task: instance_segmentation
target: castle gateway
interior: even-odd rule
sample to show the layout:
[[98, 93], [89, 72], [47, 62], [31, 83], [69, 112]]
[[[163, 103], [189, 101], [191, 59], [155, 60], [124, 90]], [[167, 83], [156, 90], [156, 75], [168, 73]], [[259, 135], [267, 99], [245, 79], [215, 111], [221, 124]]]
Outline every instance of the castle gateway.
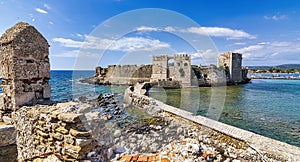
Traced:
[[191, 55], [181, 54], [179, 55], [169, 56], [167, 55], [153, 56], [152, 61], [152, 73], [150, 81], [152, 82], [171, 81], [179, 81], [183, 87], [190, 87], [191, 85]]

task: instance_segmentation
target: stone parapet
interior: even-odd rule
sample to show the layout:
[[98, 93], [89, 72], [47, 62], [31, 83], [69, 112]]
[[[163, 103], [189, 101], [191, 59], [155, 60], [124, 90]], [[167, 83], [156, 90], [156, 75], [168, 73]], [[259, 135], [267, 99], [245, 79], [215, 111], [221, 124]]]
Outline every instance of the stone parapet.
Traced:
[[160, 101], [154, 99], [143, 94], [135, 93], [139, 91], [137, 88], [144, 86], [135, 86], [130, 88], [126, 89], [124, 97], [124, 105], [132, 105], [136, 107], [140, 108], [144, 110], [150, 114], [156, 114], [161, 111], [174, 117], [179, 118], [182, 120], [186, 120], [192, 124], [196, 124], [204, 128], [208, 129], [217, 133], [220, 133], [229, 138], [231, 138], [247, 145], [248, 149], [255, 151], [263, 160], [268, 161], [268, 159], [283, 161], [300, 161], [300, 148], [295, 146], [290, 145], [273, 139], [256, 134], [242, 129], [219, 122], [202, 116], [196, 116], [189, 112], [167, 105]]

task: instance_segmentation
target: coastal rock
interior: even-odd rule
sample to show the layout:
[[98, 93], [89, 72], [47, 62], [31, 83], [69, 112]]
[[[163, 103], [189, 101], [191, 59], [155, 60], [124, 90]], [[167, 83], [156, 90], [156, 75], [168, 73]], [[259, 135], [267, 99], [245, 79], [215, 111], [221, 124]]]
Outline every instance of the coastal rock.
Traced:
[[84, 117], [83, 116], [83, 114], [66, 113], [65, 113], [63, 114], [59, 114], [58, 117], [59, 120], [69, 123], [76, 123], [80, 121], [80, 118]]
[[16, 129], [13, 125], [1, 125], [0, 123], [0, 147], [3, 146], [11, 145], [16, 143], [17, 130]]

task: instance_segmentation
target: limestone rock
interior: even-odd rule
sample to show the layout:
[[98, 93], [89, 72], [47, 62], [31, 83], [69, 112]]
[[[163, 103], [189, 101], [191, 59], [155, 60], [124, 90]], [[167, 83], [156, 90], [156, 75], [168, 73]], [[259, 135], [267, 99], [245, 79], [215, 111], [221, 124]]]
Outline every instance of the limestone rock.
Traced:
[[3, 146], [12, 145], [10, 144], [15, 144], [16, 142], [16, 132], [17, 134], [16, 128], [12, 125], [0, 125], [0, 147]]
[[89, 137], [90, 135], [90, 133], [88, 132], [83, 132], [72, 129], [70, 129], [70, 134], [75, 137]]
[[59, 114], [58, 117], [59, 120], [69, 123], [76, 123], [80, 121], [80, 118], [84, 115], [82, 114], [66, 113], [62, 114]]

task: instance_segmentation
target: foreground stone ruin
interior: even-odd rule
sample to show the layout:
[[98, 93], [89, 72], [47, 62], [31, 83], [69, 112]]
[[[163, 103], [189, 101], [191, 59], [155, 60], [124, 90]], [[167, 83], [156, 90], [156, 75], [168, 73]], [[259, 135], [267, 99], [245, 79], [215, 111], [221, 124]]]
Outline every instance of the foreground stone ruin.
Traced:
[[[89, 100], [81, 96], [77, 101], [62, 103], [50, 103], [50, 86], [47, 82], [50, 78], [50, 65], [48, 57], [48, 43], [35, 28], [26, 23], [19, 23], [7, 30], [0, 40], [0, 74], [2, 81], [3, 92], [0, 97], [0, 162], [23, 161], [33, 162], [46, 161], [56, 162], [67, 161], [93, 161], [97, 162], [116, 161], [155, 161], [159, 162], [182, 161], [300, 161], [300, 148], [277, 141], [200, 116], [194, 116], [190, 113], [165, 104], [145, 95], [150, 87], [149, 83], [136, 83], [134, 87], [129, 87], [125, 92], [124, 96], [115, 94], [98, 95], [98, 98]], [[110, 67], [120, 72], [125, 69], [137, 77], [149, 77], [151, 66], [121, 66], [119, 67]], [[99, 76], [113, 75], [102, 69], [98, 69]], [[141, 119], [134, 119], [135, 115], [141, 113], [147, 116]], [[125, 110], [122, 105], [120, 97], [124, 97], [124, 104], [129, 107]]]
[[50, 78], [50, 65], [48, 56], [49, 54], [49, 45], [45, 38], [32, 26], [21, 22], [6, 31], [0, 38], [0, 49], [1, 53], [0, 58], [0, 78], [2, 78], [1, 88], [3, 92], [0, 96], [0, 115], [9, 116], [10, 112], [17, 110], [19, 106], [31, 104], [32, 105], [36, 103], [45, 101], [50, 99], [50, 85], [47, 83]]
[[1, 122], [12, 124], [13, 122], [12, 112], [18, 111], [19, 107], [25, 105], [33, 105], [37, 103], [42, 103], [50, 100], [50, 85], [47, 83], [50, 78], [50, 65], [48, 56], [49, 54], [49, 45], [45, 38], [32, 26], [26, 23], [21, 22], [6, 31], [0, 38], [0, 70], [1, 86], [3, 93], [0, 94], [0, 132], [1, 142], [0, 146], [2, 151], [0, 153], [0, 161], [12, 161], [16, 155], [16, 131], [13, 126], [9, 126]]

